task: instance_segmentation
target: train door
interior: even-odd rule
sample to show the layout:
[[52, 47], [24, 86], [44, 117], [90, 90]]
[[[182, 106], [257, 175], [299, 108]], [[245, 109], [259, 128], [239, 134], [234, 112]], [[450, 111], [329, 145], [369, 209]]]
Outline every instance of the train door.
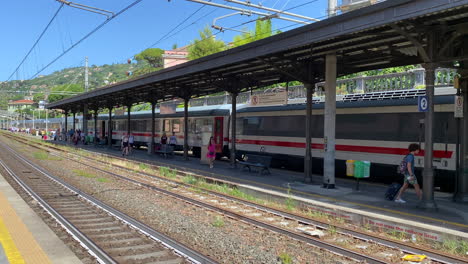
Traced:
[[223, 149], [223, 131], [224, 117], [215, 117], [214, 128], [214, 133], [213, 133], [216, 144], [216, 152], [218, 153], [222, 153]]

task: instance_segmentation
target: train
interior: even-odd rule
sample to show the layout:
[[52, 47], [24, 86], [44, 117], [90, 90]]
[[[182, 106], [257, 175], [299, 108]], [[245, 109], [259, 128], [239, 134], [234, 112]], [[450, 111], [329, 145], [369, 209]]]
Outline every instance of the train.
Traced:
[[[408, 90], [343, 96], [337, 100], [336, 133], [336, 177], [346, 177], [346, 160], [362, 160], [371, 162], [370, 181], [389, 183], [402, 180], [402, 176], [397, 174], [396, 168], [404, 156], [410, 143], [419, 143], [424, 150], [424, 113], [418, 111], [417, 96], [424, 94], [424, 90]], [[303, 172], [305, 148], [305, 114], [306, 106], [304, 102], [274, 106], [253, 107], [247, 104], [237, 105], [236, 158], [242, 159], [243, 155], [255, 154], [272, 156], [272, 167]], [[436, 168], [435, 187], [443, 191], [449, 192], [454, 191], [456, 163], [456, 145], [457, 133], [454, 115], [454, 99], [455, 89], [436, 89], [435, 103], [434, 154], [434, 164]], [[203, 134], [209, 134], [215, 138], [217, 157], [230, 156], [230, 128], [231, 116], [230, 105], [194, 106], [189, 108], [188, 135], [187, 139], [193, 155], [200, 156], [203, 145]], [[324, 102], [317, 101], [313, 105], [312, 128], [312, 141], [313, 173], [323, 174], [323, 164]], [[154, 141], [158, 143], [162, 134], [166, 133], [168, 137], [174, 133], [178, 139], [177, 146], [181, 150], [184, 143], [184, 132], [183, 109], [177, 109], [175, 114], [164, 115], [156, 112]], [[131, 112], [131, 130], [135, 138], [135, 145], [139, 147], [148, 146], [151, 138], [151, 112], [147, 111]], [[120, 139], [127, 130], [127, 115], [113, 115], [113, 139]], [[106, 137], [107, 131], [108, 114], [100, 114], [98, 118], [97, 131], [99, 138]], [[421, 173], [424, 163], [423, 150], [415, 159], [418, 180], [422, 182]], [[64, 118], [49, 119], [48, 127], [54, 129], [64, 128]], [[88, 123], [88, 130], [93, 134], [95, 121], [91, 119]], [[81, 128], [82, 116], [76, 116], [76, 128]], [[44, 122], [36, 119], [36, 128], [43, 128]], [[73, 127], [73, 119], [69, 117], [68, 129]], [[24, 125], [31, 128], [32, 120], [26, 120]]]

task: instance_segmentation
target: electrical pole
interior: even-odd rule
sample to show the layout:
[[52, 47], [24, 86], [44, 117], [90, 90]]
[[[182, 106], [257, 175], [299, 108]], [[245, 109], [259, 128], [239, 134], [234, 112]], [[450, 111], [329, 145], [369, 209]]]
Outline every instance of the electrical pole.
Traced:
[[46, 136], [48, 133], [48, 109], [46, 109]]
[[89, 85], [88, 80], [88, 58], [86, 55], [85, 60], [85, 92], [88, 92]]

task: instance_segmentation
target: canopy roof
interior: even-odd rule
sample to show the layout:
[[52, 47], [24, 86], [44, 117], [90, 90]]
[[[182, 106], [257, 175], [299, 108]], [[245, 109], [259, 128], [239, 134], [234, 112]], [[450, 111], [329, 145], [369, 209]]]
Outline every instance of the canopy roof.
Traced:
[[325, 65], [325, 55], [332, 53], [337, 54], [338, 76], [367, 70], [422, 63], [453, 64], [453, 61], [468, 61], [468, 0], [394, 0], [387, 1], [308, 25], [248, 44], [122, 82], [107, 86], [50, 104], [46, 107], [80, 112], [86, 103], [91, 110], [147, 102], [155, 102], [179, 98], [190, 98], [211, 94], [222, 91], [237, 92], [282, 82], [295, 80], [313, 84], [324, 79]]

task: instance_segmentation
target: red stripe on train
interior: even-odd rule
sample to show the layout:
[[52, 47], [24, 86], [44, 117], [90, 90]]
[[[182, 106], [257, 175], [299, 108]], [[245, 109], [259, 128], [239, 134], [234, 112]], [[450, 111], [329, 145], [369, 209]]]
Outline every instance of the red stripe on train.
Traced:
[[[382, 154], [402, 155], [406, 155], [409, 151], [405, 148], [398, 148], [382, 147], [366, 146], [344, 145], [336, 145], [336, 150], [339, 151], [360, 152]], [[275, 146], [284, 147], [301, 148], [305, 148], [306, 144], [299, 142], [270, 141], [260, 140], [254, 140], [240, 139], [235, 141], [240, 144], [249, 144], [260, 145]], [[448, 151], [434, 150], [434, 158], [451, 158], [454, 151]], [[313, 149], [324, 149], [324, 144], [313, 143], [312, 146]], [[424, 156], [424, 150], [421, 150], [417, 156]]]

